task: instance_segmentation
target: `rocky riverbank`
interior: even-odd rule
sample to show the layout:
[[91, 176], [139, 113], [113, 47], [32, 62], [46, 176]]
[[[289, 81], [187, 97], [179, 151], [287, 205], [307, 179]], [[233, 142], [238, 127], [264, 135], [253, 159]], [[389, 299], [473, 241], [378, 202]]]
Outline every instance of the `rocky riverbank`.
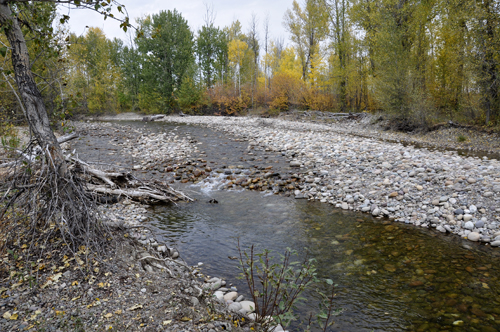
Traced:
[[[256, 328], [248, 317], [251, 304], [236, 293], [234, 288], [224, 288], [225, 280], [202, 275], [201, 264], [187, 267], [178, 251], [169, 244], [157, 241], [155, 234], [144, 223], [148, 218], [148, 206], [119, 197], [117, 204], [99, 206], [106, 223], [120, 227], [114, 232], [115, 238], [100, 256], [88, 256], [87, 248], [81, 247], [74, 257], [59, 255], [57, 248], [39, 260], [33, 271], [24, 263], [24, 257], [32, 245], [28, 239], [20, 238], [0, 262], [4, 278], [0, 283], [0, 331], [7, 331], [128, 331], [199, 331], [212, 332], [224, 330], [249, 331]], [[76, 126], [82, 138], [65, 146], [66, 152], [76, 148], [80, 157], [97, 167], [135, 171], [136, 176], [154, 176], [155, 170], [144, 175], [141, 167], [134, 167], [136, 159], [127, 157], [128, 153], [114, 147], [127, 141], [135, 143], [139, 133], [128, 127], [113, 127], [108, 124], [78, 123]], [[171, 161], [180, 162], [190, 153], [190, 142], [183, 140], [178, 141], [173, 137], [169, 145], [166, 141], [151, 154], [151, 158], [157, 156], [159, 151]], [[140, 153], [148, 153], [140, 146], [146, 146], [149, 142], [139, 140]], [[231, 293], [220, 301], [219, 294]]]
[[[331, 204], [338, 208], [369, 213], [377, 217], [384, 217], [421, 227], [434, 228], [438, 231], [452, 233], [475, 242], [479, 241], [492, 246], [500, 246], [499, 218], [500, 208], [498, 201], [500, 197], [500, 162], [495, 159], [459, 156], [455, 151], [432, 151], [407, 145], [351, 135], [332, 125], [269, 119], [213, 117], [167, 117], [164, 121], [204, 125], [231, 135], [237, 139], [249, 141], [247, 155], [258, 149], [282, 155], [289, 160], [288, 174], [277, 174], [271, 170], [250, 171], [242, 172], [235, 167], [215, 170], [227, 176], [227, 187], [242, 185], [251, 189], [268, 190], [292, 194], [297, 198], [312, 199]], [[200, 180], [188, 171], [190, 179], [194, 181]], [[176, 172], [176, 178], [180, 179], [185, 172]]]

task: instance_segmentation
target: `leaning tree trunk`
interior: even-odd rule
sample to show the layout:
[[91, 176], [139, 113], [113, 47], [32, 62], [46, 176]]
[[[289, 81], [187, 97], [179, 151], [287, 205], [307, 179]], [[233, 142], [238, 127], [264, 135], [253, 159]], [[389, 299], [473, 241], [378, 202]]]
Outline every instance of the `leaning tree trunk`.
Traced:
[[25, 115], [31, 130], [47, 158], [49, 163], [56, 169], [60, 176], [66, 176], [67, 169], [63, 154], [58, 142], [52, 130], [51, 130], [48, 116], [41, 93], [37, 87], [32, 75], [28, 51], [25, 39], [16, 16], [12, 12], [6, 0], [0, 0], [0, 26], [4, 28], [5, 34], [11, 46], [12, 62], [19, 93], [24, 104], [26, 113]]

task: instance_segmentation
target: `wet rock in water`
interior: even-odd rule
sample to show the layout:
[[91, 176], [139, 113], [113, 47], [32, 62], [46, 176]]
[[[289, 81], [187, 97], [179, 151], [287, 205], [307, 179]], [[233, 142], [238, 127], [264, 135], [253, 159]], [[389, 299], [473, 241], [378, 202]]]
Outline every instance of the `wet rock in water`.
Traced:
[[496, 241], [490, 243], [490, 246], [495, 247], [499, 247], [500, 245], [500, 240], [496, 240]]
[[384, 264], [384, 269], [389, 272], [394, 272], [396, 271], [396, 267], [395, 266], [390, 264], [386, 264], [385, 266]]
[[476, 232], [472, 232], [468, 234], [467, 238], [471, 241], [476, 242], [480, 239], [481, 235], [478, 233]]

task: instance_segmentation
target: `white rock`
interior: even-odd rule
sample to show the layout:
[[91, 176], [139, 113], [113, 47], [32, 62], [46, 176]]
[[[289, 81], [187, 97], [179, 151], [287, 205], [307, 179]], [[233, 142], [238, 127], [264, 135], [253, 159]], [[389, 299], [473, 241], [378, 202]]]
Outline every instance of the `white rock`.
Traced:
[[253, 312], [255, 309], [255, 303], [251, 301], [242, 301], [238, 303], [240, 303], [242, 307], [242, 310], [244, 310], [248, 312]]
[[479, 240], [481, 236], [479, 233], [475, 232], [472, 232], [467, 235], [469, 236], [467, 236], [470, 241], [474, 241], [475, 242]]
[[221, 291], [217, 291], [215, 293], [214, 291], [213, 297], [214, 295], [217, 299], [221, 300], [224, 300], [224, 293]]
[[464, 228], [465, 228], [469, 230], [473, 230], [474, 228], [474, 224], [470, 221], [469, 221], [465, 223]]
[[231, 303], [228, 307], [229, 310], [237, 312], [242, 309], [242, 308], [241, 304], [237, 302], [232, 302], [234, 303]]
[[473, 219], [472, 215], [468, 214], [464, 214], [466, 215], [463, 215], [463, 219], [466, 223], [467, 222]]
[[238, 298], [238, 293], [236, 292], [230, 292], [228, 293], [223, 296], [225, 301], [232, 301], [236, 300], [237, 296]]

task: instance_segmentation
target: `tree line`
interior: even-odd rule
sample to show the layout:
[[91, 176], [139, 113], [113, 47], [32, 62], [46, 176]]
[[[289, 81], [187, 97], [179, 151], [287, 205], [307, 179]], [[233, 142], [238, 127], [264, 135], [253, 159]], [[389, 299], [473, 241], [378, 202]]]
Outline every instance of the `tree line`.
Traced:
[[[139, 111], [149, 113], [168, 113], [180, 110], [194, 114], [237, 114], [251, 109], [275, 113], [292, 109], [352, 112], [384, 112], [393, 116], [405, 126], [422, 125], [448, 120], [494, 126], [500, 121], [499, 70], [500, 53], [499, 24], [500, 10], [498, 1], [486, 0], [305, 0], [301, 2], [293, 1], [281, 22], [272, 22], [254, 15], [246, 28], [237, 20], [227, 27], [216, 27], [213, 11], [208, 7], [203, 25], [195, 32], [178, 10], [167, 10], [137, 19], [137, 31], [130, 33], [130, 41], [110, 40], [99, 28], [89, 28], [83, 37], [70, 33], [64, 24], [54, 28], [55, 4], [35, 2], [30, 10], [22, 11], [23, 20], [28, 23], [24, 29], [33, 64], [32, 69], [52, 117], [56, 119], [77, 113], [96, 114], [107, 112]], [[0, 80], [0, 113], [5, 116], [22, 115], [22, 104], [14, 83], [6, 40], [0, 36], [0, 59], [2, 76]], [[284, 25], [290, 34], [289, 42], [270, 35], [270, 23]], [[43, 39], [28, 37], [35, 34], [44, 34]]]

